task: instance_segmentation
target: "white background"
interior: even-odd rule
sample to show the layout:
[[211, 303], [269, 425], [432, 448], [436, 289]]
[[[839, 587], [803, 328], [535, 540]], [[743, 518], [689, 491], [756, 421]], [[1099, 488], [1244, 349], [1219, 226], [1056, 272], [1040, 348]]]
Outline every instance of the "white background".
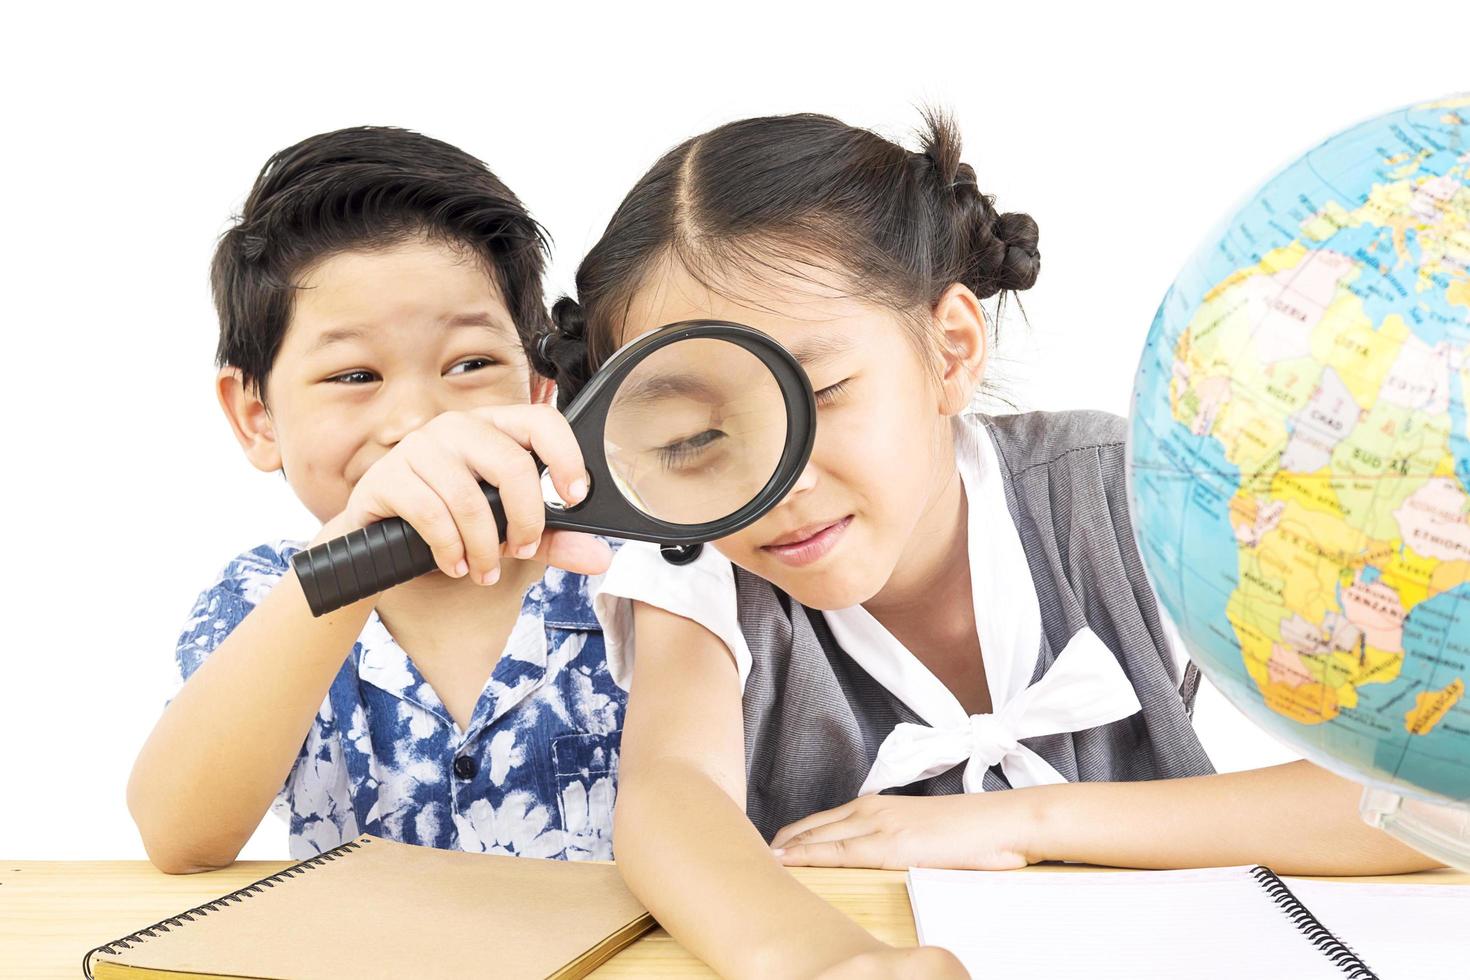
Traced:
[[[575, 264], [631, 184], [668, 146], [725, 120], [750, 115], [815, 109], [900, 137], [914, 129], [922, 101], [953, 109], [983, 189], [1040, 222], [1043, 275], [1000, 334], [1006, 389], [1021, 408], [1098, 407], [1125, 414], [1135, 362], [1157, 302], [1194, 245], [1259, 181], [1331, 132], [1401, 104], [1470, 89], [1470, 10], [1463, 3], [1361, 4], [1233, 3], [1066, 7], [1039, 3], [834, 5], [555, 5], [547, 16], [425, 3], [342, 5], [334, 10], [242, 2], [164, 9], [35, 5], [8, 15], [0, 67], [4, 96], [3, 200], [5, 515], [0, 692], [0, 856], [15, 858], [132, 858], [144, 855], [123, 801], [128, 769], [171, 687], [173, 643], [195, 597], [228, 558], [268, 538], [312, 536], [316, 525], [279, 477], [254, 471], [240, 453], [211, 394], [216, 330], [205, 274], [213, 245], [269, 153], [316, 132], [369, 122], [413, 127], [480, 155], [527, 203], [557, 240], [551, 290], [569, 289]], [[1207, 689], [1196, 717], [1206, 747], [1223, 770], [1293, 758]], [[243, 856], [285, 857], [285, 828], [270, 817]]]

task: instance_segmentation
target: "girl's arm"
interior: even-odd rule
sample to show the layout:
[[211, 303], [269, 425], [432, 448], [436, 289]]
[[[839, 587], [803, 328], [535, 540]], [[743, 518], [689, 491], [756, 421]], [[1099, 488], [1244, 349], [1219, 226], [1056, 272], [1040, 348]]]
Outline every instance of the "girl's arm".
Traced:
[[1402, 873], [1436, 867], [1440, 864], [1363, 822], [1357, 809], [1363, 788], [1305, 760], [1242, 772], [1138, 783], [1087, 783], [1039, 788], [1050, 792], [1039, 833], [1044, 856], [1065, 854], [1067, 860], [1141, 868], [1172, 868], [1263, 863], [1279, 873], [1301, 875], [1369, 875]]
[[614, 839], [618, 865], [629, 887], [674, 937], [723, 976], [809, 976], [865, 953], [902, 973], [908, 953], [943, 977], [961, 968], [937, 950], [894, 951], [804, 887], [779, 865], [744, 812], [745, 772], [741, 690], [735, 662], [722, 642], [700, 625], [640, 602], [634, 612], [637, 652], [622, 744]]
[[779, 832], [773, 841], [784, 864], [825, 866], [1003, 868], [1050, 860], [1151, 869], [1265, 864], [1280, 873], [1300, 875], [1369, 875], [1402, 873], [1435, 867], [1439, 864], [1363, 822], [1356, 811], [1362, 788], [1306, 761], [1241, 772], [1155, 781], [1070, 783], [991, 793], [935, 797], [870, 796], [802, 820]]
[[[264, 599], [236, 627], [190, 677], [162, 715], [136, 759], [127, 788], [128, 805], [152, 862], [163, 872], [181, 875], [230, 865], [257, 826], [288, 775], [330, 685], [371, 612], [376, 596], [318, 618], [312, 616], [295, 572], [289, 570]], [[346, 532], [334, 519], [322, 528], [312, 545]]]

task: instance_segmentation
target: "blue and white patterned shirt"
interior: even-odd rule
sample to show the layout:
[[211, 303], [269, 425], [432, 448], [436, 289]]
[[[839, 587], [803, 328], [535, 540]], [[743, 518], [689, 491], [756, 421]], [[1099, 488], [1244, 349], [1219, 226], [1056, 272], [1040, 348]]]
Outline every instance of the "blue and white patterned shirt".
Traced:
[[[610, 859], [615, 784], [625, 696], [610, 676], [586, 577], [552, 568], [526, 592], [516, 624], [463, 732], [374, 611], [333, 682], [272, 811], [290, 821], [290, 854], [303, 860], [366, 832], [418, 845], [545, 858]], [[280, 542], [259, 547], [229, 562], [217, 582], [199, 596], [177, 645], [176, 662], [184, 682], [280, 580], [301, 543]]]

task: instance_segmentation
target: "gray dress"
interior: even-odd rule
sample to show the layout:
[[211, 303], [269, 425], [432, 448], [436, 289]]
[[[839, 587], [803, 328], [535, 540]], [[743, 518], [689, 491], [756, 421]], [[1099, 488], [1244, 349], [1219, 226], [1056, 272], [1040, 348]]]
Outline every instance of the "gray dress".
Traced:
[[[1070, 781], [1122, 781], [1184, 777], [1215, 772], [1189, 721], [1199, 676], [1191, 663], [1181, 676], [1170, 654], [1156, 604], [1133, 539], [1126, 497], [1124, 459], [1126, 421], [1101, 412], [1062, 412], [982, 418], [995, 443], [1008, 506], [1017, 527], [1040, 604], [1042, 635], [1031, 683], [1041, 678], [1074, 633], [1088, 626], [1116, 656], [1143, 708], [1128, 718], [1090, 729], [1021, 740]], [[846, 803], [857, 795], [882, 742], [899, 722], [926, 723], [839, 648], [820, 613], [797, 604], [771, 584], [736, 567], [737, 615], [753, 658], [743, 697], [748, 815], [768, 842], [781, 827], [809, 814]], [[890, 792], [931, 796], [962, 792], [963, 763], [948, 771]], [[985, 791], [1010, 788], [997, 765], [985, 773]]]

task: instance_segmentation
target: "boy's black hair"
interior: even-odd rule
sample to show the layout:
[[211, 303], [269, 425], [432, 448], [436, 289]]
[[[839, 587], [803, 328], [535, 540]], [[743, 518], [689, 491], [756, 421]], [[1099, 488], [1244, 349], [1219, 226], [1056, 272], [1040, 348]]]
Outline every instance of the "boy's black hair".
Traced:
[[211, 265], [211, 285], [220, 326], [216, 363], [236, 367], [261, 396], [290, 320], [295, 290], [302, 272], [329, 256], [348, 250], [382, 248], [422, 235], [466, 249], [478, 258], [499, 287], [524, 346], [548, 329], [542, 283], [547, 251], [547, 235], [518, 199], [480, 160], [449, 144], [408, 130], [389, 127], [355, 127], [313, 136], [274, 154], [262, 169], [236, 222], [220, 239]]

